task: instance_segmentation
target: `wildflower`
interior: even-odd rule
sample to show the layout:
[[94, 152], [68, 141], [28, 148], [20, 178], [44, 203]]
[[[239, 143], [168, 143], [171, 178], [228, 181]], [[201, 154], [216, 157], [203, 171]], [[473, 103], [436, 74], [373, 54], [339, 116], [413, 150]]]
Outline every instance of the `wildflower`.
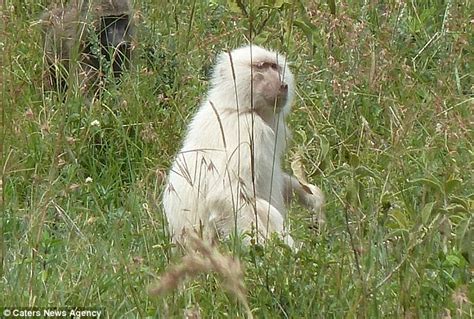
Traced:
[[100, 127], [100, 122], [97, 120], [95, 120], [90, 123], [91, 126], [95, 126]]

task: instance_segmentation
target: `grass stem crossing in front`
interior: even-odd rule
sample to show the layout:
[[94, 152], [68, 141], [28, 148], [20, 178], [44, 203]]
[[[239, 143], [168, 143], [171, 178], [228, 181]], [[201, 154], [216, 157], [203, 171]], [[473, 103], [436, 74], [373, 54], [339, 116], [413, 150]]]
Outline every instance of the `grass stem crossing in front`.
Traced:
[[[473, 316], [473, 257], [474, 157], [473, 149], [471, 6], [469, 1], [394, 2], [282, 1], [273, 2], [211, 1], [173, 2], [135, 1], [138, 38], [129, 71], [123, 73], [120, 84], [111, 82], [98, 99], [86, 100], [74, 85], [61, 94], [44, 86], [44, 55], [41, 33], [35, 22], [51, 1], [29, 1], [9, 0], [2, 5], [2, 137], [2, 237], [3, 241], [2, 304], [12, 306], [102, 306], [110, 317], [182, 317], [185, 313], [208, 317], [246, 317], [250, 308], [254, 318], [433, 317], [469, 318]], [[147, 289], [170, 266], [181, 261], [172, 251], [166, 223], [160, 203], [164, 177], [184, 137], [185, 130], [209, 85], [208, 80], [217, 53], [244, 45], [250, 38], [254, 43], [286, 53], [298, 85], [289, 125], [293, 133], [289, 155], [284, 161], [287, 172], [296, 157], [302, 162], [309, 182], [320, 186], [326, 196], [326, 226], [322, 232], [309, 228], [311, 215], [295, 202], [289, 212], [293, 238], [303, 246], [296, 254], [275, 237], [264, 248], [241, 246], [231, 238], [220, 245], [220, 252], [240, 259], [247, 296], [248, 308], [225, 289], [218, 273], [201, 274], [184, 282], [179, 288], [162, 297], [149, 296]]]

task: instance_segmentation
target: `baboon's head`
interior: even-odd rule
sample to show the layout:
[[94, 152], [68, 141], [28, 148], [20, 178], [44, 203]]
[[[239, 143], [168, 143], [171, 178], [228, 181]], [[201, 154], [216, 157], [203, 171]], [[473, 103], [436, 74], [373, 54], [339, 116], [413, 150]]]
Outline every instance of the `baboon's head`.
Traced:
[[288, 67], [285, 57], [278, 53], [270, 51], [258, 46], [252, 45], [236, 49], [230, 52], [222, 53], [218, 58], [213, 77], [213, 87], [214, 91], [226, 92], [229, 99], [234, 98], [230, 103], [238, 104], [241, 111], [250, 110], [267, 113], [269, 112], [278, 113], [282, 111], [288, 112], [294, 95], [294, 79], [292, 74]]

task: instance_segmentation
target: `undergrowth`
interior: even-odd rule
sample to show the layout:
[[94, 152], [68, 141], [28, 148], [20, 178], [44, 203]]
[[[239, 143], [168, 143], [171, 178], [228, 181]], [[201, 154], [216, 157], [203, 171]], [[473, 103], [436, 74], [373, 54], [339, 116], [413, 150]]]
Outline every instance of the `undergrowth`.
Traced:
[[290, 211], [293, 236], [303, 246], [296, 254], [275, 238], [265, 247], [236, 247], [233, 240], [221, 244], [220, 251], [240, 259], [243, 266], [248, 306], [255, 318], [467, 318], [473, 316], [473, 286], [474, 134], [472, 60], [472, 6], [469, 1], [305, 1], [195, 1], [143, 1], [135, 3], [139, 25], [132, 66], [118, 86], [109, 86], [101, 98], [91, 103], [72, 86], [64, 95], [48, 89], [44, 82], [44, 61], [41, 33], [35, 21], [53, 1], [5, 0], [2, 7], [2, 112], [2, 241], [2, 306], [97, 306], [106, 309], [108, 317], [245, 317], [248, 309], [223, 287], [216, 273], [198, 275], [162, 297], [149, 296], [147, 289], [169, 266], [181, 260], [171, 249], [160, 201], [163, 180], [193, 114], [206, 91], [215, 54], [251, 42], [285, 52], [297, 79], [297, 96], [289, 122], [294, 134], [286, 166], [296, 154], [302, 155], [309, 181], [320, 186], [326, 195], [327, 228], [319, 232], [309, 227], [309, 212], [295, 204]]

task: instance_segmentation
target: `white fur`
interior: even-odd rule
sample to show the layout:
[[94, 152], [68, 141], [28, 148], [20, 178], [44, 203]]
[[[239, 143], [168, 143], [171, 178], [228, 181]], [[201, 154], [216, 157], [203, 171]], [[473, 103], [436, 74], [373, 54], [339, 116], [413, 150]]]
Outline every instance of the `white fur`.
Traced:
[[[286, 148], [289, 131], [285, 123], [294, 95], [294, 79], [284, 57], [277, 53], [253, 45], [240, 48], [228, 53], [223, 53], [218, 57], [208, 94], [189, 126], [186, 137], [170, 171], [163, 199], [164, 210], [168, 220], [173, 241], [183, 243], [187, 232], [196, 231], [209, 240], [228, 236], [236, 230], [238, 234], [245, 232], [255, 232], [257, 239], [262, 242], [273, 232], [278, 234], [292, 247], [294, 243], [285, 228], [286, 205], [294, 190], [304, 205], [317, 210], [323, 202], [322, 192], [315, 185], [310, 187], [311, 194], [303, 188], [297, 180], [283, 172], [280, 163]], [[275, 74], [280, 76], [281, 82], [288, 85], [287, 97], [278, 108], [275, 103], [270, 104], [262, 97], [266, 93], [273, 94], [276, 86]], [[259, 76], [258, 63], [273, 63], [279, 65], [279, 71], [275, 73], [270, 67]]]

